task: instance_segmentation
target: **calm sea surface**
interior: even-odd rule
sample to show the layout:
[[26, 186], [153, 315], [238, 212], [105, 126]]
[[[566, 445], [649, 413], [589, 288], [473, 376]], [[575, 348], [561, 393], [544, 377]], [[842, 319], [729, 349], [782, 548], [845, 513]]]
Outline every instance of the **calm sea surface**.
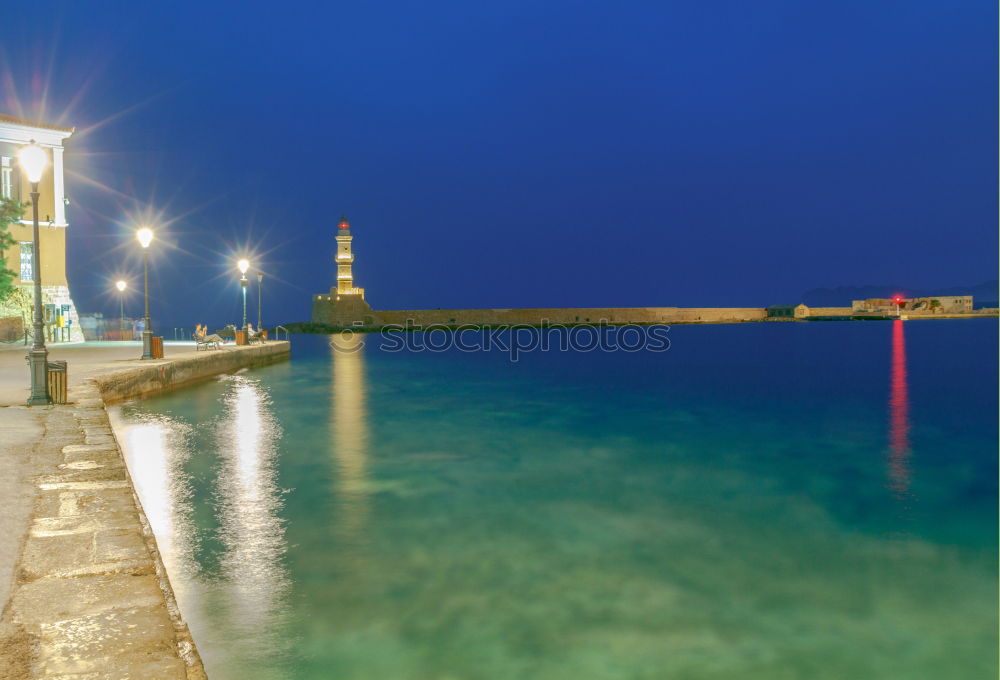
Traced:
[[788, 323], [673, 327], [666, 352], [531, 352], [513, 364], [505, 352], [387, 352], [376, 334], [349, 352], [333, 352], [325, 337], [295, 336], [291, 360], [114, 409], [113, 419], [179, 601], [213, 680], [302, 679], [428, 680], [645, 679], [995, 679], [997, 675], [997, 322], [990, 320]]

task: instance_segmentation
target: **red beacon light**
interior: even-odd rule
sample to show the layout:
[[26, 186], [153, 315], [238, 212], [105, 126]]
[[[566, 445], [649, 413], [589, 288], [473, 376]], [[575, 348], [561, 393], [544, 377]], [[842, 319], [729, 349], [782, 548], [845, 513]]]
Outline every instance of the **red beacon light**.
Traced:
[[339, 224], [339, 229], [349, 229], [350, 227], [349, 223], [346, 217], [347, 216], [343, 216]]
[[897, 308], [897, 317], [901, 317], [901, 310], [904, 303], [904, 298], [900, 295], [896, 294], [892, 299], [893, 304], [894, 303]]

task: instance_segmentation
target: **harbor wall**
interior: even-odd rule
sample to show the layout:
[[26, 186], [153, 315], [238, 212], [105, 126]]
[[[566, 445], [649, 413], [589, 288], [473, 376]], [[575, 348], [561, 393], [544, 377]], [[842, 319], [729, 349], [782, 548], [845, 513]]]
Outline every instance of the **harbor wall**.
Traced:
[[[470, 325], [474, 326], [557, 325], [592, 324], [600, 323], [623, 324], [737, 323], [769, 320], [766, 307], [720, 307], [698, 308], [672, 307], [564, 308], [505, 308], [373, 310], [361, 296], [341, 295], [315, 295], [312, 301], [312, 322], [332, 326], [376, 329], [386, 326], [416, 327], [433, 325], [454, 326]], [[803, 314], [794, 316], [796, 320], [841, 318], [849, 319], [860, 314], [849, 306], [809, 307], [800, 304]], [[985, 315], [996, 315], [996, 311], [980, 310], [958, 314], [904, 312], [912, 318], [967, 318]]]
[[[196, 355], [161, 361], [152, 361], [144, 365], [98, 376], [92, 379], [106, 405], [130, 399], [145, 397], [157, 393], [182, 387], [225, 373], [230, 373], [243, 368], [256, 366], [287, 359], [290, 354], [290, 343], [286, 341], [273, 341], [262, 344], [241, 347], [236, 351], [206, 350]], [[74, 396], [71, 388], [70, 399]]]
[[849, 317], [852, 313], [852, 307], [809, 307], [806, 317], [813, 316], [842, 316]]
[[609, 323], [616, 324], [720, 323], [764, 320], [766, 316], [765, 308], [689, 308], [667, 307], [605, 308], [522, 308], [373, 310], [361, 301], [332, 300], [327, 296], [317, 296], [313, 302], [313, 322], [344, 326], [359, 325], [367, 327], [391, 325], [450, 325], [516, 325]]
[[757, 321], [765, 318], [764, 308], [701, 308], [643, 307], [639, 308], [539, 308], [493, 309], [395, 310], [372, 312], [377, 325], [405, 325], [409, 322], [416, 325], [538, 325], [542, 323], [559, 324], [609, 323], [618, 324], [697, 323]]

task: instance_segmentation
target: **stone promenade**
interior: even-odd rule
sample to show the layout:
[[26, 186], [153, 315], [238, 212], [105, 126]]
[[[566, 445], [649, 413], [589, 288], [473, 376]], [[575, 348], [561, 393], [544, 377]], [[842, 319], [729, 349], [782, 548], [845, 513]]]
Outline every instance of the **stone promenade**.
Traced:
[[[266, 345], [195, 353], [193, 347], [167, 347], [165, 360], [138, 361], [133, 347], [65, 347], [52, 354], [69, 361], [71, 404], [38, 408], [10, 405], [0, 409], [0, 472], [6, 476], [0, 487], [8, 501], [0, 519], [0, 598], [5, 604], [0, 621], [0, 679], [123, 680], [127, 678], [155, 680], [194, 680], [206, 677], [194, 643], [179, 612], [153, 536], [133, 489], [122, 455], [107, 418], [105, 403], [143, 396], [244, 367], [288, 358], [289, 343], [273, 342]], [[27, 371], [21, 351], [0, 351], [0, 397], [26, 398]], [[10, 384], [16, 372], [19, 384]], [[19, 362], [20, 372], [10, 366]]]

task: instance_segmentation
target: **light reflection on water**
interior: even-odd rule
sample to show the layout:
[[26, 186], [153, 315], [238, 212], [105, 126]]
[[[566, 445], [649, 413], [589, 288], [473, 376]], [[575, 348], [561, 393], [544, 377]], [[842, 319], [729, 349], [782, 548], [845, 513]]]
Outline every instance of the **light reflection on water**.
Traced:
[[889, 440], [890, 444], [889, 465], [889, 485], [898, 499], [905, 500], [910, 496], [911, 471], [910, 466], [910, 434], [909, 403], [904, 326], [904, 320], [898, 319], [893, 322], [892, 334], [889, 415]]
[[347, 336], [333, 336], [330, 347], [332, 378], [332, 396], [331, 438], [336, 471], [334, 494], [336, 501], [336, 516], [334, 531], [337, 538], [347, 549], [348, 554], [357, 557], [366, 537], [366, 526], [369, 509], [368, 464], [368, 434], [366, 404], [366, 393], [363, 338], [359, 335]]
[[281, 506], [281, 496], [275, 478], [275, 455], [281, 431], [270, 410], [269, 397], [256, 380], [235, 376], [224, 399], [225, 409], [217, 430], [217, 450], [224, 462], [217, 480], [216, 490], [220, 523], [219, 535], [225, 548], [220, 561], [223, 588], [219, 590], [220, 600], [214, 604], [225, 612], [230, 630], [238, 634], [242, 643], [233, 652], [243, 655], [275, 654], [281, 652], [280, 637], [269, 633], [275, 625], [280, 627], [288, 584], [282, 560], [285, 551], [284, 528], [278, 514]]

